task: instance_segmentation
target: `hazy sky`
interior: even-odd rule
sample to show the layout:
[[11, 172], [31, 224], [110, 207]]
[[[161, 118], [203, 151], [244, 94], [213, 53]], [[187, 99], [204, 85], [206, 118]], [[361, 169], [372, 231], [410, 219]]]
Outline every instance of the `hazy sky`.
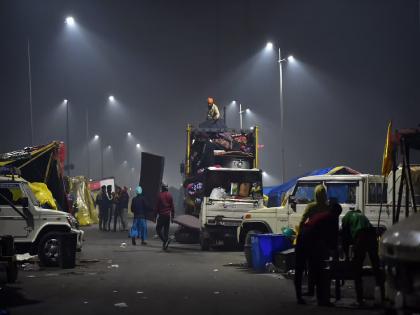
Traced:
[[[135, 145], [140, 142], [142, 150], [166, 156], [165, 179], [171, 185], [178, 186], [181, 182], [179, 164], [185, 156], [185, 131], [187, 123], [199, 124], [206, 116], [206, 97], [213, 96], [220, 108], [236, 99], [252, 110], [252, 114], [244, 116], [244, 126], [260, 125], [263, 145], [261, 166], [269, 175], [265, 183], [272, 184], [280, 182], [280, 139], [279, 76], [276, 53], [263, 50], [268, 39], [280, 46], [284, 55], [293, 54], [297, 62], [284, 65], [284, 80], [286, 179], [317, 168], [338, 165], [347, 165], [363, 172], [379, 173], [387, 123], [392, 119], [396, 128], [417, 126], [420, 122], [420, 47], [419, 2], [412, 0], [337, 0], [181, 1], [172, 0], [128, 1], [2, 1], [1, 5], [1, 104], [2, 112], [0, 152], [9, 151], [30, 145], [27, 40], [31, 49], [35, 143], [40, 144], [55, 140], [65, 140], [65, 106], [61, 105], [64, 98], [70, 100], [71, 161], [76, 165], [73, 175], [87, 174], [86, 133], [85, 111], [89, 111], [89, 137], [100, 134], [104, 151], [105, 176], [116, 176], [122, 185], [134, 185], [138, 180], [140, 151]], [[100, 152], [98, 141], [91, 141], [90, 146], [91, 178], [100, 177]], [[239, 127], [238, 107], [229, 106], [227, 119], [230, 127]], [[75, 18], [78, 27], [70, 28], [63, 21], [68, 14]], [[118, 101], [113, 105], [109, 104], [107, 98], [111, 93]], [[129, 130], [134, 137], [126, 137]]]

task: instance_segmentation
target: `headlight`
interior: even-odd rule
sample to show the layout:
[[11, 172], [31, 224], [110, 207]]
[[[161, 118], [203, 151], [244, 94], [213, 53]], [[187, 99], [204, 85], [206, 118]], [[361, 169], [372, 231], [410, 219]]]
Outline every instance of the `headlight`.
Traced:
[[70, 215], [68, 215], [67, 218], [67, 220], [71, 227], [74, 228], [78, 229], [79, 228], [79, 224], [77, 220], [74, 216]]

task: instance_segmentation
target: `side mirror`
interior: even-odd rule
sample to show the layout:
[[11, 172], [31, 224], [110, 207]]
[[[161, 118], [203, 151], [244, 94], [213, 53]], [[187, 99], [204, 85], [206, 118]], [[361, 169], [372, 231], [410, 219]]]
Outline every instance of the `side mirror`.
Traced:
[[290, 195], [288, 199], [288, 204], [289, 202], [290, 206], [295, 213], [296, 211], [296, 201], [294, 196]]
[[29, 206], [29, 202], [27, 197], [23, 197], [20, 199], [20, 203], [23, 208], [28, 208]]

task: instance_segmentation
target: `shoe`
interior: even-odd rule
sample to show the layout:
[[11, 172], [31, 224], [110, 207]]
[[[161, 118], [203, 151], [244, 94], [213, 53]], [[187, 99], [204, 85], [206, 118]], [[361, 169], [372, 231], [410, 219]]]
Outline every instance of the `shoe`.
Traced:
[[143, 245], [147, 245], [147, 242], [145, 241], [141, 241], [142, 246]]
[[135, 238], [131, 238], [132, 242], [132, 245], [136, 245], [136, 241]]
[[168, 240], [165, 240], [167, 241], [163, 243], [163, 246], [164, 250], [167, 250], [170, 242], [169, 238]]

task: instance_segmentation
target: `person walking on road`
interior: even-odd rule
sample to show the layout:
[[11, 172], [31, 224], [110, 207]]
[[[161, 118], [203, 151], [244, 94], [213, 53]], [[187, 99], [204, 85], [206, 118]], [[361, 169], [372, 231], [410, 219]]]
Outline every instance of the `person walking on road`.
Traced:
[[147, 233], [147, 225], [146, 216], [148, 208], [146, 202], [142, 193], [143, 192], [141, 186], [136, 187], [136, 196], [132, 200], [131, 206], [131, 210], [134, 216], [133, 223], [130, 233], [130, 236], [132, 240], [132, 244], [136, 246], [136, 238], [139, 237], [142, 245], [146, 245]]
[[107, 228], [107, 231], [111, 231], [111, 221], [115, 211], [114, 197], [114, 193], [112, 191], [112, 186], [110, 185], [109, 184], [106, 188], [107, 195], [106, 193], [106, 195], [108, 199], [108, 205], [106, 213], [106, 222], [105, 224]]
[[126, 186], [124, 186], [124, 187], [121, 191], [119, 198], [119, 204], [121, 216], [121, 220], [122, 226], [123, 231], [127, 231], [127, 219], [128, 209], [129, 197]]
[[162, 247], [165, 251], [167, 249], [170, 242], [169, 235], [169, 227], [171, 222], [174, 217], [174, 208], [173, 199], [172, 195], [168, 192], [168, 187], [166, 184], [162, 184], [161, 192], [160, 192], [156, 206], [155, 213], [155, 222], [157, 217], [156, 231], [159, 237], [162, 241]]

